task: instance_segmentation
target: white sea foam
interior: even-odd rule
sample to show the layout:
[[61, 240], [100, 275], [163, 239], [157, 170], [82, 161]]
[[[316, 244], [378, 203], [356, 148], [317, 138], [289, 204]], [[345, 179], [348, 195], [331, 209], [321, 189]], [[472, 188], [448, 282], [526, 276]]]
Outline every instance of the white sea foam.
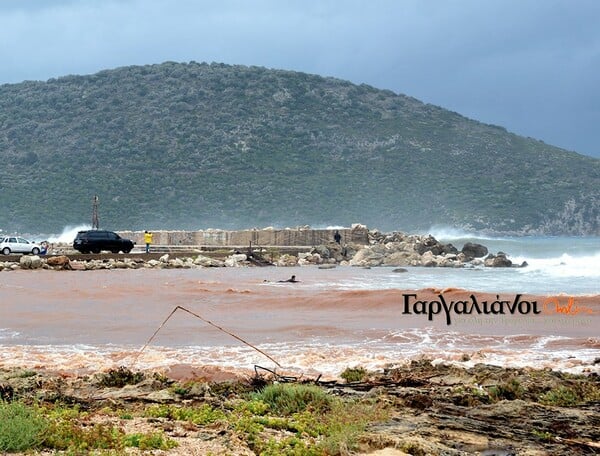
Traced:
[[19, 333], [8, 328], [0, 328], [0, 340], [12, 339], [17, 337], [18, 335], [19, 337]]
[[61, 234], [57, 235], [52, 235], [47, 238], [50, 243], [64, 243], [71, 244], [75, 238], [78, 231], [87, 230], [91, 229], [90, 225], [83, 224], [76, 226], [66, 226], [63, 230]]
[[367, 339], [357, 343], [332, 342], [326, 338], [316, 337], [300, 346], [288, 342], [263, 344], [259, 348], [270, 355], [271, 359], [246, 346], [184, 346], [174, 347], [150, 346], [141, 354], [138, 347], [77, 345], [73, 346], [50, 345], [36, 346], [4, 346], [0, 352], [0, 367], [12, 367], [26, 365], [34, 367], [100, 370], [124, 366], [148, 369], [166, 369], [177, 364], [188, 364], [192, 366], [211, 366], [251, 371], [255, 365], [278, 370], [272, 360], [276, 360], [284, 371], [308, 376], [321, 374], [327, 377], [337, 377], [345, 368], [360, 366], [376, 371], [391, 367], [404, 365], [415, 359], [430, 359], [437, 363], [448, 363], [471, 367], [478, 363], [483, 363], [509, 367], [535, 366], [541, 368], [549, 368], [573, 373], [600, 372], [600, 366], [594, 362], [598, 355], [598, 349], [579, 347], [574, 350], [572, 338], [545, 336], [480, 336], [425, 328], [420, 330], [399, 331], [382, 338]]
[[522, 261], [527, 261], [528, 267], [522, 270], [523, 273], [539, 273], [547, 276], [551, 278], [564, 278], [573, 277], [596, 278], [600, 277], [600, 251], [587, 255], [581, 255], [575, 256], [565, 253], [557, 257], [545, 258], [533, 258], [517, 257], [516, 262]]
[[427, 232], [439, 241], [448, 242], [454, 242], [462, 240], [494, 240], [503, 239], [505, 238], [490, 236], [475, 232], [468, 232], [468, 231], [452, 227], [442, 226], [432, 226]]

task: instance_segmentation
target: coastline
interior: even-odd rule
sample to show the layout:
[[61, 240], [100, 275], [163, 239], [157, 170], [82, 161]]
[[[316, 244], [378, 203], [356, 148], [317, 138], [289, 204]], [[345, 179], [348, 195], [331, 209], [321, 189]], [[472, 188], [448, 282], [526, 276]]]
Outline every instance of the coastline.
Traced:
[[[26, 369], [0, 369], [0, 394], [6, 403], [37, 404], [38, 410], [68, 410], [69, 422], [70, 433], [81, 426], [80, 434], [74, 433], [70, 441], [83, 438], [88, 433], [110, 428], [113, 435], [151, 436], [162, 444], [161, 454], [183, 455], [220, 454], [250, 455], [255, 454], [338, 454], [403, 456], [410, 455], [445, 454], [452, 456], [520, 454], [532, 456], [596, 454], [600, 449], [600, 379], [597, 375], [579, 376], [557, 373], [550, 370], [514, 369], [478, 364], [468, 369], [423, 360], [379, 373], [360, 372], [358, 379], [350, 382], [313, 379], [289, 379], [281, 386], [291, 390], [304, 385], [315, 385], [359, 416], [365, 414], [359, 427], [346, 417], [336, 432], [343, 432], [325, 450], [321, 447], [328, 435], [299, 430], [294, 423], [302, 416], [305, 423], [323, 420], [322, 426], [336, 418], [332, 411], [325, 410], [315, 417], [307, 410], [297, 417], [251, 406], [253, 396], [282, 378], [274, 377], [267, 372], [235, 378], [211, 375], [207, 372], [185, 373], [185, 369], [172, 376], [143, 373], [121, 369], [93, 375], [73, 375]], [[210, 413], [214, 418], [195, 418], [194, 412]], [[142, 448], [127, 448], [127, 454], [143, 454]], [[366, 414], [365, 410], [379, 410], [374, 414]], [[241, 406], [246, 410], [243, 415], [238, 414]]]
[[[264, 378], [254, 382], [254, 364], [310, 384], [316, 383], [331, 396], [384, 408], [385, 415], [369, 417], [366, 427], [350, 440], [341, 442], [335, 454], [362, 454], [403, 456], [407, 454], [498, 455], [594, 454], [599, 449], [600, 347], [597, 331], [600, 320], [600, 295], [542, 294], [480, 291], [453, 287], [347, 288], [359, 278], [367, 283], [381, 275], [382, 269], [341, 268], [320, 271], [316, 266], [296, 268], [108, 269], [89, 271], [21, 270], [4, 275], [11, 279], [0, 284], [1, 320], [0, 392], [11, 401], [72, 408], [73, 424], [89, 430], [104, 424], [126, 434], [158, 433], [179, 446], [162, 450], [165, 454], [282, 454], [292, 438], [296, 446], [315, 445], [326, 436], [315, 437], [294, 428], [294, 420], [270, 413], [240, 417], [231, 412], [253, 392], [274, 380], [266, 370], [257, 370]], [[185, 314], [174, 314], [139, 358], [140, 350], [178, 304], [193, 311], [264, 350], [285, 367], [278, 369], [253, 349]], [[148, 417], [150, 408], [205, 410], [206, 406], [223, 413], [217, 421], [203, 424], [172, 416]], [[97, 378], [121, 371], [143, 379], [136, 383], [102, 387]], [[368, 371], [368, 378], [349, 386], [340, 378], [345, 368]], [[300, 284], [278, 282], [299, 270]], [[442, 300], [449, 306], [450, 325]], [[407, 274], [397, 274], [405, 284]], [[279, 445], [269, 453], [267, 445]]]

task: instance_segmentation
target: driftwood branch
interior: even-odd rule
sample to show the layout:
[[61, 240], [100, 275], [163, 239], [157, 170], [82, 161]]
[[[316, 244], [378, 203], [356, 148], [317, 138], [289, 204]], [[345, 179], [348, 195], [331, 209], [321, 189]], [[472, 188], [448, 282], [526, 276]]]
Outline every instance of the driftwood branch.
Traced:
[[172, 316], [174, 315], [177, 310], [181, 310], [193, 316], [214, 327], [239, 341], [255, 350], [273, 362], [279, 367], [283, 367], [278, 362], [265, 352], [240, 337], [225, 329], [206, 319], [200, 315], [189, 310], [181, 306], [176, 306], [167, 317], [160, 325], [140, 350], [133, 361], [132, 366], [135, 365], [139, 357], [146, 348], [152, 341], [158, 333]]

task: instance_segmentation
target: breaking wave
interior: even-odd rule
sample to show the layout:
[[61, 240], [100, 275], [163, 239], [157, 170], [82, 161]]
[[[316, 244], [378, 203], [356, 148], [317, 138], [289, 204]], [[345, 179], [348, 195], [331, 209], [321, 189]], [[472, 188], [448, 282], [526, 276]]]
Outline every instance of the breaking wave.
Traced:
[[66, 226], [63, 230], [61, 234], [49, 236], [47, 240], [51, 243], [64, 243], [71, 244], [75, 238], [78, 231], [88, 230], [91, 229], [91, 225], [82, 224], [77, 226]]

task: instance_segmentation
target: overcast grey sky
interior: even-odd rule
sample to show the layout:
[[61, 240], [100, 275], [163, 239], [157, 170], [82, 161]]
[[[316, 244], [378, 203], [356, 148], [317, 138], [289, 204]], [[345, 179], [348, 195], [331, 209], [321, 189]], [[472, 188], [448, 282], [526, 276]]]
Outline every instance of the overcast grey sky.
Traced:
[[457, 112], [473, 119], [506, 127], [510, 131], [600, 159], [600, 0], [376, 0], [354, 1], [332, 0], [118, 0], [0, 0], [0, 83], [15, 83], [27, 80], [43, 80], [69, 74], [87, 74], [120, 66], [174, 61], [221, 62], [301, 71], [344, 79], [402, 93]]

